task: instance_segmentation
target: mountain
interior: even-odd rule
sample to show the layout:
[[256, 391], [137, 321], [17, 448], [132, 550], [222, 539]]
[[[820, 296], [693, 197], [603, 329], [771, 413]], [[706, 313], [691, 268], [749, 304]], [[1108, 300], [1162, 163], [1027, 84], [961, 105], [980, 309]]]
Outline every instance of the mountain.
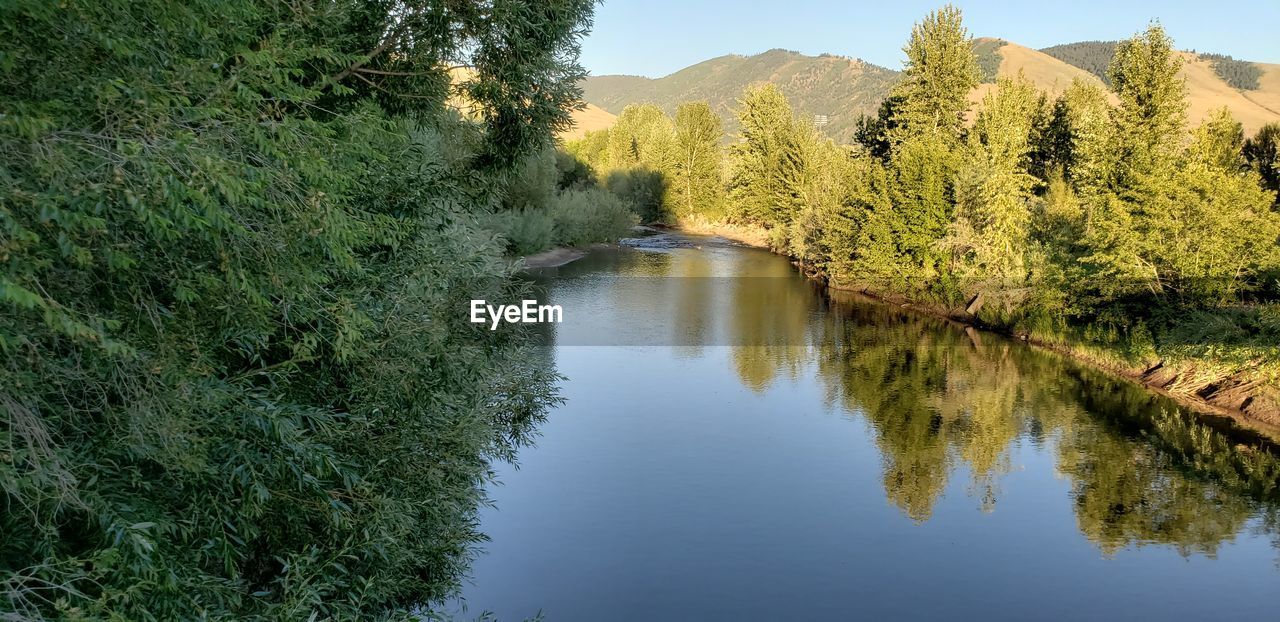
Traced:
[[[723, 56], [699, 63], [659, 79], [622, 75], [592, 76], [583, 83], [585, 101], [615, 116], [628, 104], [653, 102], [672, 115], [680, 102], [706, 99], [725, 121], [726, 132], [731, 136], [738, 130], [733, 111], [745, 86], [764, 81], [777, 83], [802, 119], [824, 114], [828, 122], [819, 128], [838, 141], [850, 143], [859, 114], [873, 114], [898, 76], [898, 72], [855, 59], [831, 55], [809, 56], [777, 48], [754, 56]], [[1266, 123], [1280, 121], [1280, 65], [1253, 63], [1207, 53], [1181, 52], [1185, 62], [1182, 73], [1188, 85], [1188, 118], [1193, 126], [1215, 109], [1226, 105], [1249, 135]], [[1016, 76], [1020, 71], [1039, 88], [1055, 96], [1077, 79], [1105, 87], [1105, 72], [1115, 49], [1115, 42], [1083, 42], [1036, 50], [1002, 39], [984, 38], [975, 40], [975, 48], [984, 81], [969, 97], [975, 104], [993, 89], [996, 76]], [[597, 114], [590, 129], [599, 129], [605, 118]]]
[[727, 55], [701, 62], [659, 79], [620, 75], [590, 76], [583, 84], [584, 100], [616, 115], [629, 103], [654, 103], [672, 115], [680, 102], [705, 99], [725, 121], [725, 130], [731, 135], [738, 130], [733, 111], [744, 89], [753, 83], [770, 82], [777, 84], [790, 101], [797, 114], [803, 118], [813, 119], [818, 115], [826, 115], [826, 124], [820, 129], [837, 140], [851, 141], [858, 114], [873, 114], [897, 78], [897, 72], [856, 59], [831, 55], [809, 56], [786, 50], [776, 49], [752, 56]]

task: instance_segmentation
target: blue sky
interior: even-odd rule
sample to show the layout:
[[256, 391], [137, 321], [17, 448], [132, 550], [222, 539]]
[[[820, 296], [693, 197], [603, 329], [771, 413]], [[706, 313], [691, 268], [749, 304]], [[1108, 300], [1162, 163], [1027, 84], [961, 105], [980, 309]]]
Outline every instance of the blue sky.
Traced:
[[[788, 0], [765, 2], [750, 0], [607, 0], [597, 8], [594, 30], [584, 42], [581, 60], [593, 75], [621, 73], [660, 77], [699, 61], [729, 53], [754, 54], [773, 48], [787, 48], [808, 54], [829, 53], [855, 57], [895, 69], [901, 68], [901, 50], [913, 24], [943, 1], [885, 0], [878, 2], [839, 2], [815, 0]], [[1133, 2], [1121, 0], [1040, 1], [1025, 2], [957, 1], [972, 35], [998, 37], [1035, 48], [1083, 40], [1110, 40], [1128, 37], [1157, 17], [1166, 28], [1179, 48], [1221, 53], [1252, 61], [1280, 63], [1280, 0], [1167, 0], [1163, 2]]]

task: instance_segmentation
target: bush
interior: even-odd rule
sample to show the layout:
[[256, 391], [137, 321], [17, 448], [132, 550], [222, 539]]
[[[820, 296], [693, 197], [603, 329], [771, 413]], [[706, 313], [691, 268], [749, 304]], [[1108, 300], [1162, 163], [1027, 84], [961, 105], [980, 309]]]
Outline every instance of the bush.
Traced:
[[[486, 32], [486, 23], [463, 27], [406, 9], [394, 16], [439, 46], [416, 45], [371, 61], [369, 43], [385, 36], [386, 7], [377, 3], [316, 3], [301, 11], [287, 3], [138, 1], [55, 4], [19, 0], [0, 7], [0, 56], [5, 85], [0, 94], [0, 165], [6, 186], [0, 202], [0, 564], [0, 619], [402, 619], [456, 592], [478, 533], [476, 515], [493, 460], [509, 459], [553, 400], [551, 373], [512, 337], [471, 325], [463, 312], [469, 298], [520, 299], [499, 242], [483, 225], [497, 202], [497, 171], [472, 166], [503, 137], [445, 115], [442, 90], [400, 83], [417, 96], [392, 101], [330, 79], [351, 63], [429, 81], [443, 63], [414, 56], [471, 43], [448, 39], [455, 32]], [[521, 18], [561, 15], [559, 10], [507, 12]], [[556, 45], [546, 29], [536, 29], [538, 45]]]
[[661, 172], [642, 168], [611, 171], [606, 177], [605, 186], [609, 191], [629, 204], [642, 222], [655, 222], [663, 220], [663, 204], [667, 182], [665, 177]]
[[557, 243], [556, 232], [557, 228], [554, 214], [547, 208], [534, 208], [530, 207], [510, 212], [503, 212], [495, 215], [493, 229], [501, 234], [507, 241], [507, 251], [519, 255], [527, 255], [537, 253], [554, 247]]
[[601, 189], [567, 190], [558, 196], [553, 209], [557, 244], [574, 246], [613, 240], [626, 235], [639, 220], [623, 199]]

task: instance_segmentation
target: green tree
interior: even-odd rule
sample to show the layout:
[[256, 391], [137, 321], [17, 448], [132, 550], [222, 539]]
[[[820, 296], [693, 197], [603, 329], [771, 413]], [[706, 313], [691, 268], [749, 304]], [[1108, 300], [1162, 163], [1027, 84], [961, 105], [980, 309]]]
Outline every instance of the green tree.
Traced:
[[973, 48], [972, 39], [963, 25], [961, 11], [950, 4], [931, 13], [914, 26], [910, 39], [904, 50], [907, 57], [901, 82], [892, 89], [891, 95], [895, 100], [892, 136], [896, 144], [912, 136], [929, 135], [940, 139], [947, 145], [960, 139], [964, 129], [964, 115], [969, 107], [968, 94], [980, 82], [980, 72]]
[[676, 113], [674, 135], [674, 156], [672, 164], [672, 178], [669, 187], [673, 196], [669, 202], [677, 215], [685, 217], [700, 214], [715, 219], [721, 215], [722, 187], [721, 177], [722, 165], [721, 141], [723, 137], [721, 121], [706, 102], [691, 102], [680, 105]]
[[1145, 31], [1119, 44], [1109, 72], [1112, 88], [1119, 100], [1119, 107], [1116, 111], [1113, 148], [1116, 153], [1120, 188], [1126, 191], [1140, 190], [1148, 178], [1167, 174], [1173, 163], [1186, 129], [1186, 113], [1187, 105], [1185, 81], [1177, 75], [1183, 63], [1161, 25], [1153, 24]]
[[1025, 256], [1029, 240], [1030, 205], [1035, 178], [1028, 172], [1031, 141], [1040, 105], [1038, 92], [1030, 82], [1020, 75], [1017, 79], [1001, 78], [997, 80], [997, 89], [984, 98], [972, 132], [956, 191], [957, 211], [951, 243], [960, 254], [968, 276], [1000, 281], [1006, 284], [1020, 284], [1025, 277]]
[[642, 165], [661, 171], [669, 170], [674, 156], [673, 142], [674, 127], [669, 117], [654, 104], [633, 104], [627, 106], [608, 130], [609, 163], [612, 168], [624, 168]]
[[1280, 193], [1280, 123], [1269, 123], [1261, 128], [1255, 136], [1244, 142], [1243, 153], [1248, 163], [1260, 176], [1265, 187], [1273, 193]]
[[[54, 3], [20, 0], [0, 7], [0, 169], [6, 184], [0, 207], [0, 458], [0, 570], [5, 616], [26, 619], [370, 619], [410, 617], [457, 591], [471, 549], [482, 539], [475, 519], [494, 460], [510, 459], [555, 397], [546, 363], [520, 347], [520, 337], [476, 331], [457, 311], [473, 296], [508, 300], [522, 293], [488, 223], [510, 166], [548, 142], [577, 85], [576, 39], [594, 7], [589, 1], [463, 3], [120, 1]], [[483, 124], [464, 122], [446, 108], [449, 65], [476, 66], [473, 95], [487, 113]]]
[[1160, 26], [1152, 24], [1145, 32], [1119, 44], [1109, 73], [1113, 90], [1121, 103], [1113, 113], [1112, 136], [1107, 145], [1115, 164], [1105, 193], [1089, 198], [1085, 245], [1088, 249], [1084, 260], [1091, 268], [1095, 285], [1108, 296], [1145, 290], [1156, 293], [1162, 292], [1164, 275], [1148, 251], [1157, 242], [1148, 237], [1155, 226], [1172, 221], [1173, 215], [1165, 211], [1175, 206], [1168, 199], [1176, 171], [1181, 142], [1185, 129], [1186, 101], [1185, 82], [1177, 76], [1181, 64], [1171, 41]]
[[794, 118], [790, 105], [777, 87], [771, 83], [747, 88], [738, 113], [742, 140], [731, 147], [732, 178], [730, 184], [731, 197], [738, 212], [744, 219], [769, 227], [785, 225], [800, 208], [800, 190], [806, 165], [800, 129]]
[[1095, 85], [1076, 80], [1062, 94], [1060, 101], [1064, 110], [1066, 130], [1069, 138], [1069, 151], [1063, 163], [1063, 174], [1077, 192], [1085, 196], [1092, 197], [1108, 188], [1115, 166], [1115, 155], [1111, 147], [1113, 131], [1111, 106], [1104, 91]]

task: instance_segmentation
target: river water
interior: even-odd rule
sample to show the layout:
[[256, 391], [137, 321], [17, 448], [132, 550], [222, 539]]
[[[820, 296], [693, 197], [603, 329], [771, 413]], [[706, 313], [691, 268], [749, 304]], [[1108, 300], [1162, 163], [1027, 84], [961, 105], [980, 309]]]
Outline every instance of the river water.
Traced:
[[779, 256], [706, 238], [666, 237], [652, 247], [601, 250], [562, 268], [538, 271], [544, 299], [564, 308], [564, 322], [548, 329], [565, 403], [550, 413], [534, 446], [521, 451], [518, 468], [501, 465], [481, 527], [491, 538], [472, 565], [472, 582], [463, 589], [467, 617], [489, 611], [506, 621], [542, 614], [549, 620], [1012, 619], [1276, 619], [1280, 614], [1280, 512], [1275, 509], [1275, 458], [1246, 446], [1260, 442], [1220, 421], [1207, 424], [1163, 397], [1013, 341], [849, 296], [828, 299]]

